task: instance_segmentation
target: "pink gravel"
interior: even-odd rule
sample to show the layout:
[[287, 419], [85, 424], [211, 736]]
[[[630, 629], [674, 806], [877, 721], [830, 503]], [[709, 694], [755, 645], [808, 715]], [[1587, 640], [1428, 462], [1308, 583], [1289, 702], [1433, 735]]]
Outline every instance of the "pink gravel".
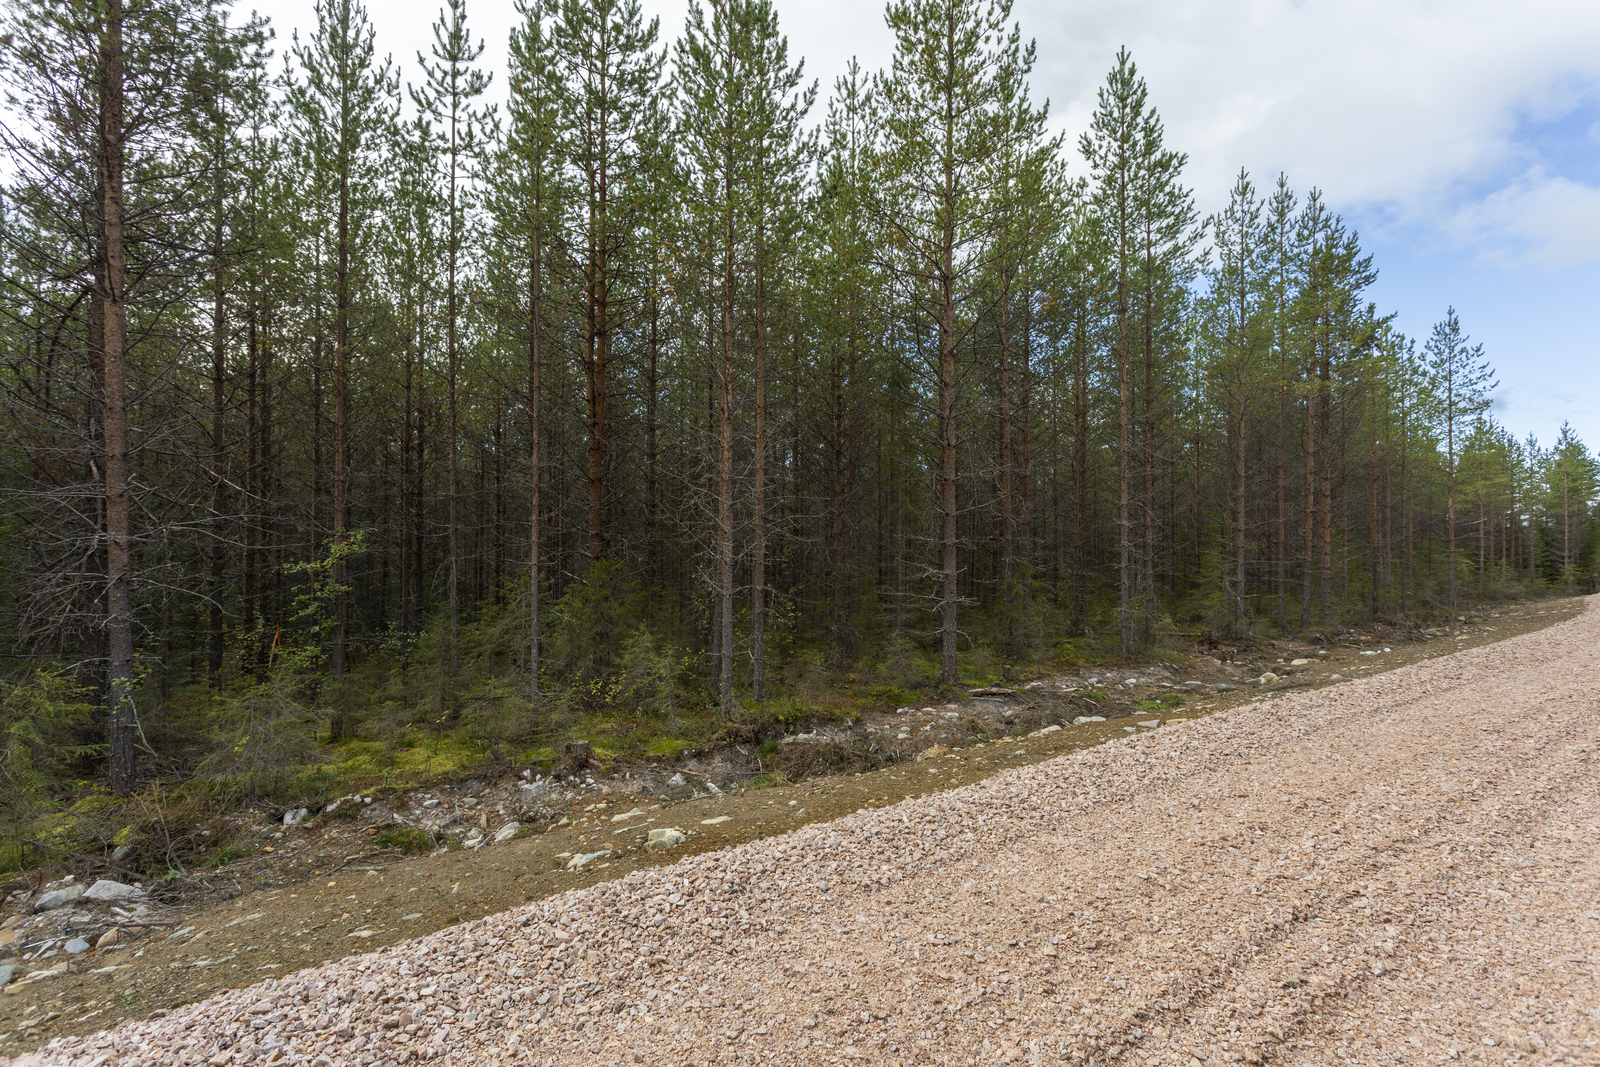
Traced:
[[57, 1039], [15, 1065], [320, 1064], [753, 1064], [1234, 1063], [1600, 1063], [1600, 597], [1578, 618], [1546, 630], [1329, 688], [1283, 696], [1018, 769], [959, 789], [626, 876], [373, 953], [325, 965], [88, 1037]]

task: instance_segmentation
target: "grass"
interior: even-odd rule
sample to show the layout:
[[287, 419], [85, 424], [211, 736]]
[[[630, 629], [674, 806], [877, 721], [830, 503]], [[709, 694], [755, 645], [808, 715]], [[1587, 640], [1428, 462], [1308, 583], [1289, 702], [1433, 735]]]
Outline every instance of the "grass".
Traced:
[[245, 858], [256, 854], [258, 850], [254, 847], [237, 843], [222, 846], [205, 859], [202, 866], [209, 868], [219, 868], [237, 860]]

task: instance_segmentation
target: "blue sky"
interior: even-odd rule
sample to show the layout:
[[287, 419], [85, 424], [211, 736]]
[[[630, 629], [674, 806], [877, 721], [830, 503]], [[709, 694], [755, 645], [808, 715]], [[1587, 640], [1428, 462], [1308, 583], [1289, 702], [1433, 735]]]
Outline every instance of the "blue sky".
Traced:
[[[1119, 45], [1130, 47], [1167, 126], [1169, 143], [1191, 155], [1188, 176], [1204, 211], [1219, 207], [1240, 165], [1266, 186], [1283, 170], [1299, 193], [1315, 185], [1363, 238], [1381, 273], [1371, 296], [1408, 333], [1422, 338], [1452, 304], [1501, 377], [1495, 415], [1521, 438], [1532, 432], [1548, 444], [1566, 419], [1593, 449], [1600, 442], [1600, 133], [1600, 4], [1589, 0], [1219, 0], [1208, 4], [1161, 0], [1016, 1], [1014, 16], [1038, 43], [1034, 97], [1050, 99], [1055, 126], [1075, 141]], [[775, 0], [792, 49], [827, 90], [853, 54], [869, 72], [885, 65], [892, 45], [878, 0]], [[368, 0], [381, 52], [390, 52], [413, 79], [415, 51], [427, 47], [438, 0]], [[510, 0], [468, 0], [469, 25], [487, 41], [486, 66], [502, 69], [506, 32], [515, 17]], [[311, 0], [265, 0], [257, 6], [278, 27], [281, 46], [292, 27], [311, 25]], [[682, 0], [642, 0], [646, 13], [660, 15], [664, 39], [677, 36], [686, 5]]]

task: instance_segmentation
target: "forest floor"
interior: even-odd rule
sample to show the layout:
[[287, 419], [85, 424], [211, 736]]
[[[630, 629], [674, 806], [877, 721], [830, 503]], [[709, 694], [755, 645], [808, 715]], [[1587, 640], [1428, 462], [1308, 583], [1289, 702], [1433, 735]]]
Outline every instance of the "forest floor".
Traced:
[[[146, 901], [132, 911], [81, 903], [29, 917], [34, 892], [14, 895], [0, 938], [0, 952], [16, 953], [17, 980], [0, 991], [0, 1054], [13, 1055], [64, 1035], [82, 1034], [212, 997], [222, 992], [401, 943], [547, 897], [621, 879], [643, 869], [695, 861], [690, 858], [917, 798], [959, 790], [1000, 774], [1134, 735], [1164, 735], [1183, 722], [1254, 705], [1240, 715], [1266, 716], [1260, 729], [1271, 731], [1273, 710], [1311, 703], [1333, 730], [1359, 731], [1377, 692], [1396, 700], [1395, 687], [1427, 693], [1430, 687], [1368, 679], [1542, 629], [1580, 615], [1584, 600], [1505, 605], [1461, 617], [1452, 627], [1409, 637], [1381, 631], [1353, 632], [1329, 646], [1280, 642], [1193, 656], [1186, 663], [1096, 668], [1026, 682], [1008, 690], [978, 690], [952, 706], [894, 709], [837, 730], [887, 738], [906, 747], [906, 760], [868, 773], [826, 776], [756, 788], [713, 787], [738, 755], [710, 755], [674, 785], [663, 769], [613, 768], [564, 783], [511, 774], [344, 804], [354, 818], [331, 816], [273, 829], [273, 843], [234, 873], [220, 872], [177, 902]], [[375, 844], [384, 831], [453, 821], [484, 841], [531, 806], [563, 815], [532, 833], [526, 822], [500, 842], [405, 859]], [[1509, 692], [1452, 707], [1450, 724], [1436, 720], [1415, 738], [1374, 738], [1373, 760], [1406, 762], [1396, 743], [1415, 744], [1476, 716], [1500, 730], [1542, 702], [1538, 694]], [[1109, 921], [1117, 892], [1132, 901], [1149, 887], [1102, 878], [1107, 937], [1116, 943], [1131, 936]], [[94, 944], [110, 929], [122, 943], [71, 956], [61, 952], [64, 936], [79, 934]], [[660, 853], [642, 847], [649, 829], [683, 832], [684, 842]], [[1034, 1048], [991, 1027], [982, 1042], [997, 1050]], [[1235, 792], [1206, 793], [1200, 779], [1185, 789], [1223, 809]], [[797, 746], [829, 743], [826, 729], [786, 741]], [[1135, 972], [1124, 968], [1103, 980], [1126, 984]], [[1365, 986], [1347, 993], [1356, 1000], [1383, 995]], [[1350, 682], [1348, 697], [1319, 691]], [[573, 858], [594, 857], [574, 870]], [[1108, 823], [1094, 840], [1117, 830]]]

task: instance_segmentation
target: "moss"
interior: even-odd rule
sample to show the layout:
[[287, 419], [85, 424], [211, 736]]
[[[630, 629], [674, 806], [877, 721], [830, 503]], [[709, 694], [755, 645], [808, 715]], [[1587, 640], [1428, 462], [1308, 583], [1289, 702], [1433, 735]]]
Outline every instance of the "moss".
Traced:
[[661, 737], [653, 740], [646, 746], [646, 750], [650, 755], [664, 759], [673, 759], [683, 750], [692, 746], [692, 742], [676, 738]]
[[453, 731], [436, 735], [408, 736], [404, 745], [392, 746], [385, 741], [361, 739], [342, 742], [332, 747], [328, 761], [307, 775], [316, 775], [332, 792], [344, 792], [379, 783], [386, 786], [418, 785], [437, 778], [459, 775], [484, 762], [484, 750], [464, 731]]

